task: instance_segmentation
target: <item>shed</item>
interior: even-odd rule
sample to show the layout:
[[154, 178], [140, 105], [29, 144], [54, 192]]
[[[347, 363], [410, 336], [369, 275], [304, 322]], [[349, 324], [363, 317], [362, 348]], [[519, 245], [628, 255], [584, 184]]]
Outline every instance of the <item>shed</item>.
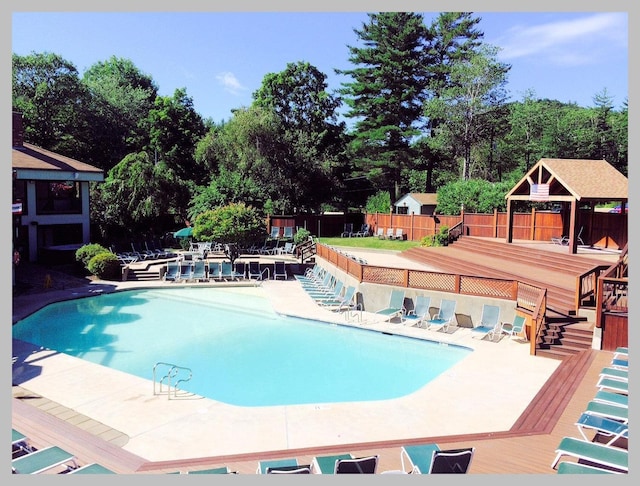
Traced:
[[569, 252], [577, 253], [577, 233], [579, 229], [576, 223], [579, 207], [589, 206], [592, 212], [596, 204], [617, 201], [622, 205], [628, 202], [628, 178], [605, 160], [577, 159], [559, 159], [543, 158], [538, 161], [527, 173], [506, 195], [507, 205], [507, 242], [511, 243], [513, 238], [513, 201], [556, 202], [564, 206], [570, 206], [569, 243]]
[[432, 215], [434, 214], [437, 204], [437, 193], [407, 193], [396, 201], [394, 205], [396, 214], [409, 214]]

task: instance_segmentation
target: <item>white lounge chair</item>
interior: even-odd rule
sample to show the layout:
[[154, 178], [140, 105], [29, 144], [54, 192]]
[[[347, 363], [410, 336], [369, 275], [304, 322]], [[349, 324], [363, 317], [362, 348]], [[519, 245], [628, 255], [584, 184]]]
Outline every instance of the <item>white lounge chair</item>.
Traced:
[[407, 312], [402, 317], [403, 324], [410, 326], [414, 326], [421, 327], [424, 320], [431, 317], [429, 313], [431, 300], [429, 296], [417, 295], [414, 308]]
[[49, 446], [35, 451], [12, 460], [12, 470], [18, 474], [39, 474], [54, 468], [65, 464], [67, 469], [74, 469], [78, 467], [75, 456], [72, 454], [57, 446]]
[[488, 337], [490, 341], [494, 341], [501, 336], [502, 323], [500, 321], [500, 308], [495, 305], [483, 304], [482, 314], [479, 325], [472, 328], [471, 331], [476, 335], [480, 335], [482, 340], [483, 338]]
[[525, 317], [520, 315], [515, 315], [512, 323], [502, 323], [502, 332], [508, 335], [510, 340], [514, 335], [522, 334], [526, 340], [526, 332], [524, 332], [526, 321]]
[[386, 321], [389, 321], [394, 318], [402, 316], [405, 312], [404, 301], [405, 295], [405, 291], [397, 289], [392, 289], [388, 306], [375, 312], [377, 314], [381, 315], [386, 316]]
[[628, 438], [628, 423], [625, 423], [602, 416], [592, 414], [584, 412], [581, 415], [575, 424], [585, 441], [592, 441], [586, 435], [585, 430], [591, 430], [599, 434], [610, 438], [606, 444], [607, 445], [611, 445], [620, 438]]
[[457, 302], [455, 300], [447, 299], [442, 299], [438, 313], [430, 319], [426, 321], [424, 321], [427, 329], [437, 331], [442, 330], [446, 333], [453, 322], [455, 318], [455, 310], [457, 306]]

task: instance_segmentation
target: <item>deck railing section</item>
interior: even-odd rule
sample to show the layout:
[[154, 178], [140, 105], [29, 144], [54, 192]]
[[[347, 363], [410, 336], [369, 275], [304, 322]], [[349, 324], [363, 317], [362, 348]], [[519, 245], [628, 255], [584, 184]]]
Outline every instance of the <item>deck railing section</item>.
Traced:
[[[360, 283], [369, 283], [452, 293], [516, 301], [517, 310], [531, 316], [531, 335], [537, 337], [543, 324], [546, 311], [546, 289], [515, 280], [501, 279], [431, 271], [369, 265], [358, 262], [351, 256], [329, 246], [317, 243], [317, 254], [324, 259], [357, 280]], [[532, 345], [532, 354], [535, 354], [535, 345]], [[530, 340], [535, 344], [535, 337]]]

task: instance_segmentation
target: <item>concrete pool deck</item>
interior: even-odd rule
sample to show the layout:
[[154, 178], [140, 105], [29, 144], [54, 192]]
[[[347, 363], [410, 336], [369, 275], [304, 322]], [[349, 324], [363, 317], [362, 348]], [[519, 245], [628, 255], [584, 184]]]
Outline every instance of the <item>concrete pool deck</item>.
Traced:
[[[166, 395], [154, 395], [152, 382], [66, 355], [45, 350], [24, 349], [14, 342], [13, 382], [23, 388], [118, 431], [126, 437], [121, 448], [152, 461], [159, 461], [360, 443], [431, 436], [479, 433], [508, 430], [518, 418], [561, 362], [554, 359], [530, 356], [528, 343], [504, 338], [495, 343], [473, 338], [470, 329], [458, 328], [452, 335], [379, 321], [379, 317], [365, 312], [364, 322], [347, 322], [344, 317], [315, 305], [295, 280], [283, 281], [266, 281], [259, 287], [245, 290], [266, 293], [277, 312], [330, 322], [357, 326], [385, 333], [395, 333], [470, 347], [473, 353], [415, 393], [398, 399], [368, 402], [248, 408], [233, 406], [198, 397], [185, 397], [169, 400]], [[21, 312], [30, 313], [29, 306], [37, 306], [38, 297], [34, 295], [22, 300], [14, 299], [14, 322]], [[407, 260], [392, 254], [364, 255], [373, 262], [378, 256], [387, 265], [407, 266]], [[172, 285], [162, 282], [116, 282], [117, 289]], [[103, 283], [96, 282], [83, 289], [69, 289], [65, 291], [79, 296], [100, 293]], [[56, 297], [47, 293], [47, 300]]]

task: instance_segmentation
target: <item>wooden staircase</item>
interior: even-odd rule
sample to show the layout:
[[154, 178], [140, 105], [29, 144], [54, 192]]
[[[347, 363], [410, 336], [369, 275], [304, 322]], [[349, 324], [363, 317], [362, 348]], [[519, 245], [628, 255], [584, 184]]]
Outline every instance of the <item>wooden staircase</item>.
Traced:
[[536, 354], [562, 359], [577, 352], [591, 347], [594, 323], [576, 315], [575, 305], [576, 299], [576, 277], [600, 264], [608, 265], [608, 262], [578, 255], [560, 253], [514, 244], [508, 244], [502, 240], [463, 236], [445, 247], [415, 247], [403, 252], [403, 257], [422, 263], [443, 272], [517, 280], [547, 289], [547, 310], [545, 327], [538, 340]]

